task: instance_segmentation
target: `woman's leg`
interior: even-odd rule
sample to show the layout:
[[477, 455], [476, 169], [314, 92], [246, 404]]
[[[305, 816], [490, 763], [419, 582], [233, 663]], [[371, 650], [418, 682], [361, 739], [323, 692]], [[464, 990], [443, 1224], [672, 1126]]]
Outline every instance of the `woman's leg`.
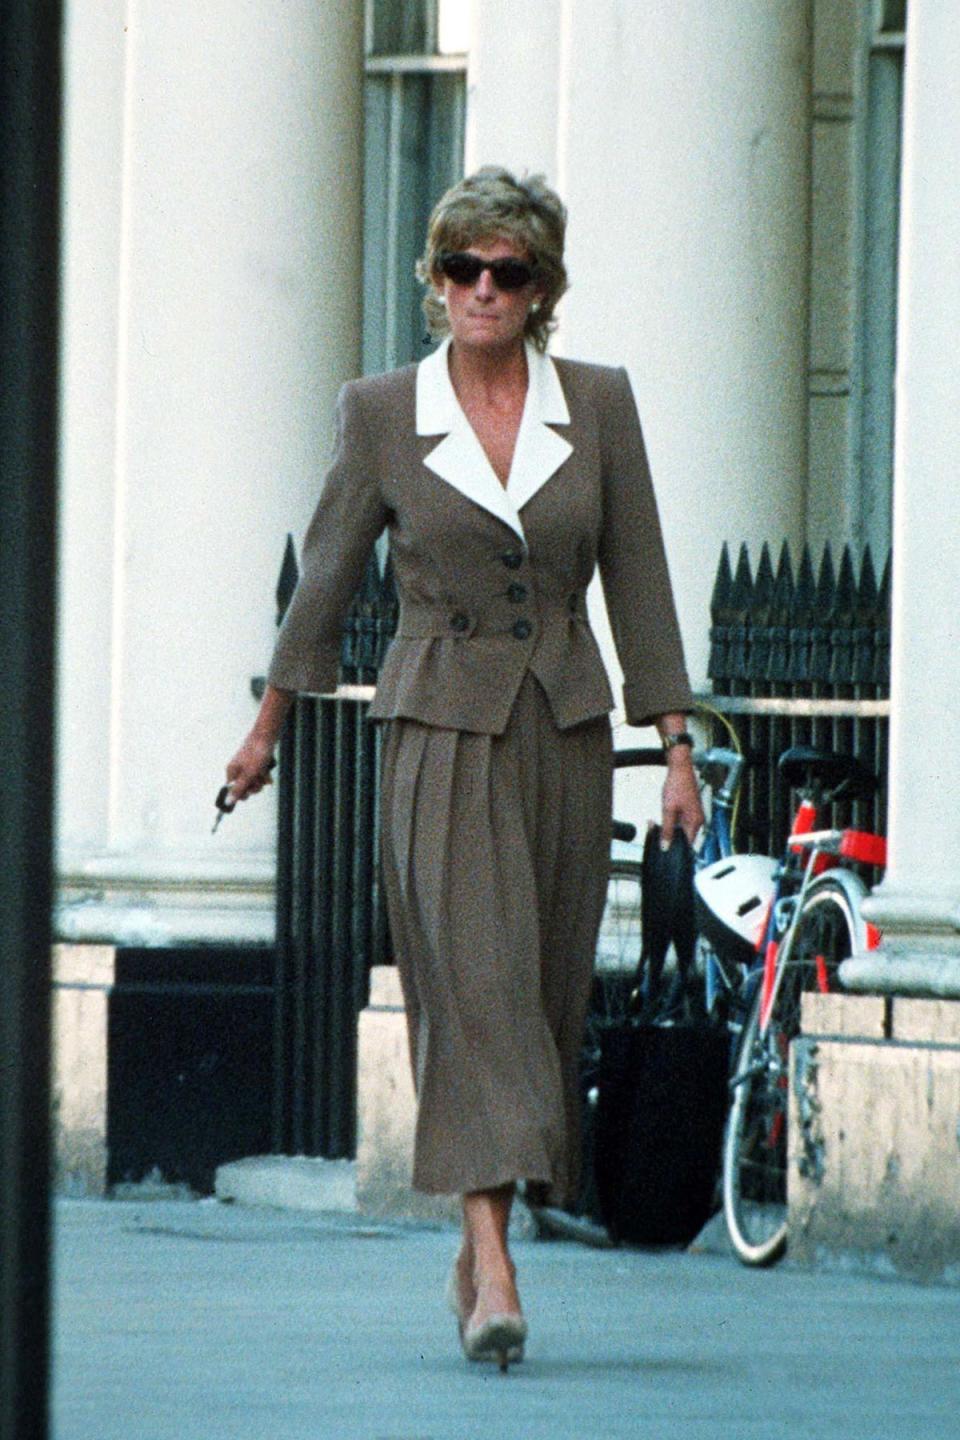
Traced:
[[[509, 1255], [508, 1228], [514, 1193], [514, 1185], [505, 1185], [495, 1189], [466, 1193], [462, 1199], [464, 1224], [463, 1241], [458, 1262], [462, 1301], [473, 1329], [494, 1315], [519, 1315], [521, 1311], [516, 1284], [516, 1269]], [[472, 1283], [472, 1303], [466, 1309]]]

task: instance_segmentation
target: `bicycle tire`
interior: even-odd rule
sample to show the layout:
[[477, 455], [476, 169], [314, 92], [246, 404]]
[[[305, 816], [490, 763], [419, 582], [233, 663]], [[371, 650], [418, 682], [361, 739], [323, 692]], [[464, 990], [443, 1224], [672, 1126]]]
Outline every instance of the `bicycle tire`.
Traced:
[[626, 1019], [641, 953], [641, 923], [642, 867], [639, 861], [612, 859], [606, 899], [597, 941], [590, 1001], [585, 1022], [581, 1053], [580, 1081], [582, 1109], [582, 1161], [579, 1193], [573, 1207], [573, 1214], [590, 1217], [599, 1222], [599, 1201], [596, 1189], [594, 1159], [596, 1110], [601, 1063], [603, 1034]]
[[866, 889], [854, 874], [846, 872], [835, 877], [823, 876], [811, 885], [798, 918], [790, 956], [781, 976], [766, 1033], [760, 1034], [762, 987], [757, 986], [731, 1082], [733, 1094], [723, 1145], [723, 1206], [728, 1233], [736, 1255], [747, 1266], [773, 1265], [784, 1253], [787, 1241], [787, 1127], [789, 1046], [800, 1030], [801, 995], [805, 991], [839, 989], [838, 966], [863, 943], [863, 927], [858, 904]]
[[620, 1023], [627, 1015], [630, 994], [636, 980], [642, 945], [642, 866], [640, 861], [611, 859], [607, 893], [595, 951], [594, 976], [588, 1020], [601, 1028]]

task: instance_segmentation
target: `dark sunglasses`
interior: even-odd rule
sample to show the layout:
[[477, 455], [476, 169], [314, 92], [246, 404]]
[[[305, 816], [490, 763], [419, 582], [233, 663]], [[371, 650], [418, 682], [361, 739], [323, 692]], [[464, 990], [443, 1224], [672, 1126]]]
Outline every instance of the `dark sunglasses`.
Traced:
[[484, 270], [488, 270], [495, 285], [500, 291], [518, 291], [533, 281], [536, 273], [533, 267], [523, 260], [507, 257], [488, 261], [468, 252], [442, 253], [437, 259], [437, 269], [456, 285], [472, 285], [476, 283]]

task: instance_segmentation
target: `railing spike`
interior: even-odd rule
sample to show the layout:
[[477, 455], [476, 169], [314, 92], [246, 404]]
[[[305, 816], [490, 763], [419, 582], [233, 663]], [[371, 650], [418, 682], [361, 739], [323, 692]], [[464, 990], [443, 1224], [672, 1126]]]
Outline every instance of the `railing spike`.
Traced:
[[864, 550], [861, 560], [860, 578], [854, 599], [853, 630], [853, 682], [858, 685], [874, 685], [875, 659], [875, 638], [878, 621], [877, 606], [877, 586], [871, 551], [868, 544]]
[[785, 539], [781, 544], [776, 573], [776, 582], [781, 585], [784, 576], [788, 577], [791, 591], [793, 586], [793, 568], [789, 542]]
[[793, 611], [795, 619], [809, 622], [816, 602], [816, 582], [809, 545], [804, 544], [794, 590]]
[[764, 542], [761, 549], [761, 553], [754, 582], [753, 601], [753, 607], [754, 611], [771, 601], [775, 580], [770, 551], [768, 543]]
[[803, 684], [811, 679], [811, 642], [816, 600], [816, 584], [809, 544], [804, 544], [793, 592], [790, 610], [789, 655], [789, 678], [791, 682]]
[[299, 579], [299, 568], [294, 540], [292, 534], [288, 533], [286, 540], [283, 558], [275, 592], [278, 625], [282, 622]]
[[888, 550], [878, 590], [877, 601], [877, 621], [875, 629], [875, 645], [873, 675], [873, 682], [884, 694], [889, 693], [890, 678], [891, 625], [892, 569], [892, 553]]
[[749, 612], [747, 670], [747, 676], [752, 682], [761, 681], [767, 678], [770, 658], [770, 608], [775, 584], [769, 545], [764, 542], [757, 568]]
[[790, 624], [794, 587], [791, 557], [788, 543], [785, 539], [781, 548], [769, 611], [770, 637], [770, 651], [768, 663], [768, 678], [778, 683], [784, 683], [791, 679], [790, 666]]
[[382, 581], [383, 593], [385, 597], [390, 597], [394, 602], [396, 599], [396, 587], [393, 563], [392, 553], [388, 550], [383, 572]]
[[856, 580], [854, 564], [849, 543], [843, 549], [837, 578], [833, 609], [835, 614], [844, 616], [852, 614], [856, 596]]
[[833, 614], [836, 591], [836, 580], [831, 550], [829, 542], [825, 545], [817, 579], [811, 633], [809, 672], [810, 679], [817, 684], [828, 684], [832, 678], [831, 651], [831, 631], [830, 624]]
[[359, 603], [364, 606], [373, 605], [378, 601], [381, 591], [381, 577], [379, 565], [375, 551], [372, 551], [368, 560], [357, 596]]
[[831, 678], [836, 685], [845, 686], [852, 684], [855, 677], [854, 648], [854, 611], [856, 599], [856, 578], [850, 545], [846, 544], [843, 548], [834, 596], [834, 602], [830, 617], [832, 621], [832, 643]]
[[731, 601], [733, 590], [733, 578], [730, 562], [729, 547], [723, 542], [710, 604], [711, 623], [710, 634], [710, 650], [707, 670], [708, 678], [721, 685], [729, 674], [729, 652], [732, 620]]
[[747, 545], [742, 543], [740, 549], [730, 597], [730, 611], [731, 615], [728, 663], [730, 675], [747, 679], [750, 614], [753, 596], [753, 586]]
[[730, 603], [732, 608], [746, 615], [751, 603], [753, 594], [753, 581], [750, 567], [748, 547], [744, 541], [740, 547], [737, 566], [731, 589]]
[[875, 570], [871, 549], [868, 544], [864, 550], [862, 558], [857, 604], [861, 612], [868, 612], [872, 618], [877, 610], [878, 589]]
[[822, 614], [827, 613], [833, 606], [836, 580], [835, 571], [830, 543], [826, 541], [817, 576], [817, 586], [815, 602], [818, 612]]
[[381, 581], [380, 597], [378, 603], [377, 622], [376, 664], [378, 671], [382, 664], [388, 646], [397, 628], [399, 606], [391, 554], [388, 552]]
[[722, 548], [715, 578], [710, 607], [713, 620], [718, 619], [718, 611], [729, 605], [733, 582], [728, 544], [724, 541]]

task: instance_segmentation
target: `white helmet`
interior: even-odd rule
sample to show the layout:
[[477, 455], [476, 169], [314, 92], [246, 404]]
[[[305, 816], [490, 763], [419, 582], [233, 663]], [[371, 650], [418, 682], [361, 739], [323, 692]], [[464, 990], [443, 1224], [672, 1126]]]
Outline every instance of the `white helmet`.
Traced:
[[730, 951], [735, 959], [749, 963], [761, 941], [770, 901], [774, 893], [777, 862], [768, 856], [737, 854], [717, 861], [695, 873], [698, 928], [719, 951]]

